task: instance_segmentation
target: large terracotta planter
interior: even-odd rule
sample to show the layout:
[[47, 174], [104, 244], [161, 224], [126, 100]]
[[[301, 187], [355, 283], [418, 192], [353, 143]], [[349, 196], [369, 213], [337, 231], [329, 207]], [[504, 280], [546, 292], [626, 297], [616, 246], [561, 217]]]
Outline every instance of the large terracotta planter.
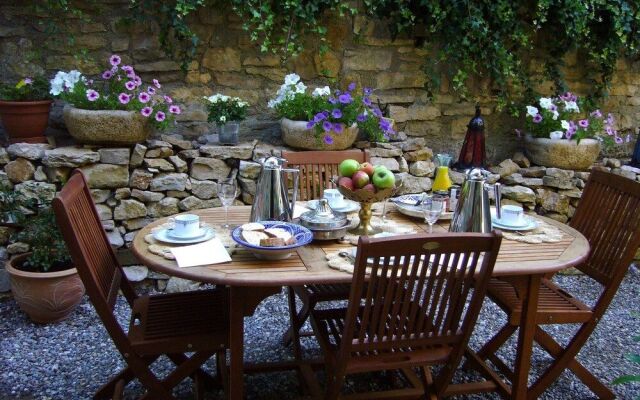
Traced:
[[63, 111], [63, 117], [70, 134], [78, 143], [87, 144], [118, 145], [132, 145], [146, 140], [149, 136], [151, 132], [151, 125], [148, 119], [142, 116], [139, 112], [119, 110], [91, 110], [79, 109], [72, 106], [66, 106]]
[[9, 274], [12, 294], [19, 306], [35, 323], [48, 323], [57, 322], [67, 318], [80, 302], [85, 291], [84, 287], [76, 269], [74, 268], [62, 271], [52, 272], [28, 272], [14, 268], [24, 262], [29, 254], [23, 254], [9, 260], [6, 264], [6, 270]]
[[300, 149], [313, 150], [341, 150], [346, 149], [352, 146], [356, 139], [358, 134], [358, 126], [354, 124], [340, 134], [332, 133], [334, 141], [331, 145], [326, 144], [321, 138], [316, 137], [316, 129], [306, 129], [307, 121], [294, 121], [284, 118], [281, 120], [282, 138], [284, 143], [289, 146]]
[[0, 118], [9, 138], [9, 142], [14, 143], [22, 142], [31, 143], [46, 143], [47, 141], [44, 134], [48, 125], [50, 108], [52, 103], [51, 99], [41, 101], [0, 101]]
[[527, 155], [534, 164], [547, 167], [553, 167], [572, 170], [587, 170], [597, 159], [599, 155], [601, 147], [599, 141], [592, 139], [582, 139], [578, 145], [576, 140], [555, 139], [543, 138], [535, 138], [528, 135], [525, 138], [525, 147]]

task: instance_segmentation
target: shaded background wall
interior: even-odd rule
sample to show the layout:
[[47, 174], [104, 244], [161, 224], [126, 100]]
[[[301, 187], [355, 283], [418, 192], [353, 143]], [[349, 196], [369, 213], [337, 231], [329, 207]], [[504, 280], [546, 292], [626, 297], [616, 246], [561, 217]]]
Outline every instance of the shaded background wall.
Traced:
[[[251, 104], [250, 116], [242, 127], [242, 137], [253, 137], [278, 144], [279, 126], [275, 116], [266, 106], [268, 99], [273, 98], [286, 73], [297, 72], [310, 88], [327, 84], [344, 88], [350, 81], [375, 88], [375, 95], [385, 104], [389, 104], [390, 115], [407, 135], [424, 137], [427, 145], [436, 152], [447, 151], [457, 155], [476, 101], [480, 103], [487, 122], [488, 157], [495, 161], [510, 156], [519, 144], [512, 131], [522, 123], [497, 109], [490, 82], [482, 79], [471, 80], [473, 99], [460, 102], [444, 78], [436, 98], [430, 101], [423, 87], [426, 77], [421, 69], [427, 51], [415, 47], [412, 38], [391, 39], [385, 23], [358, 16], [353, 18], [327, 18], [329, 51], [320, 57], [310, 37], [306, 52], [282, 66], [277, 55], [262, 53], [252, 44], [237, 15], [212, 8], [201, 10], [191, 18], [191, 24], [202, 40], [187, 74], [181, 72], [178, 64], [167, 57], [159, 47], [157, 25], [126, 25], [120, 19], [129, 13], [127, 0], [113, 0], [106, 2], [85, 3], [90, 22], [69, 18], [65, 25], [75, 40], [71, 46], [62, 34], [50, 34], [45, 30], [47, 15], [37, 15], [17, 1], [0, 3], [0, 81], [7, 82], [39, 72], [52, 76], [58, 70], [78, 69], [88, 75], [96, 75], [106, 68], [107, 58], [114, 53], [121, 55], [125, 63], [133, 65], [146, 83], [157, 77], [170, 94], [185, 108], [174, 131], [194, 138], [212, 130], [206, 119], [202, 97], [218, 92], [243, 98]], [[620, 61], [617, 66], [610, 95], [603, 108], [617, 115], [619, 129], [631, 129], [640, 123], [640, 96], [640, 62]], [[586, 93], [590, 81], [578, 55], [566, 57], [566, 74], [570, 89], [578, 93]], [[51, 134], [64, 134], [60, 104], [52, 112]], [[534, 57], [529, 65], [535, 78], [541, 78], [544, 62]], [[544, 93], [552, 93], [552, 83], [541, 81], [537, 88]]]

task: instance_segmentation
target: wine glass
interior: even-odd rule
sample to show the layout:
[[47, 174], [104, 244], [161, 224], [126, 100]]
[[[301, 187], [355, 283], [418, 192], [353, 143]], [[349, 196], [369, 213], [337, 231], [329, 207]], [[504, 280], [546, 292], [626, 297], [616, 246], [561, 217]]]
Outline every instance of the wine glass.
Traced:
[[444, 200], [440, 198], [437, 198], [431, 195], [425, 195], [422, 202], [421, 206], [425, 217], [425, 222], [429, 224], [429, 233], [433, 233], [433, 225], [438, 219], [444, 210]]
[[228, 206], [232, 205], [238, 193], [238, 189], [237, 184], [235, 180], [228, 180], [217, 183], [217, 192], [220, 199], [225, 210], [225, 223], [222, 227], [229, 229], [228, 216]]

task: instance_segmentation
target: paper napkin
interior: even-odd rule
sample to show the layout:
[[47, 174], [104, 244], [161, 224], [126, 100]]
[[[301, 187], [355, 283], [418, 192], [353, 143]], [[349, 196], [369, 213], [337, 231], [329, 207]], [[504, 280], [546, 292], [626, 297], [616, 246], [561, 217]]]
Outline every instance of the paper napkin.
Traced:
[[310, 211], [310, 209], [303, 206], [299, 204], [296, 204], [294, 208], [293, 219], [298, 218], [304, 213], [308, 211]]
[[174, 256], [179, 267], [189, 267], [230, 262], [231, 258], [224, 246], [218, 237], [212, 239], [205, 242], [193, 245], [171, 248], [171, 251]]

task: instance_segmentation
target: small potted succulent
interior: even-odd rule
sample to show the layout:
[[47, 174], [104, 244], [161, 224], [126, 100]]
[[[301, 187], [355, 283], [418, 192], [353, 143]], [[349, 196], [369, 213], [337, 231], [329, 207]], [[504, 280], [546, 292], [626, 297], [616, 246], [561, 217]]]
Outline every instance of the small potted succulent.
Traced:
[[204, 97], [208, 113], [208, 122], [215, 122], [219, 129], [219, 144], [225, 144], [234, 145], [238, 143], [239, 123], [246, 118], [247, 109], [249, 104], [238, 97], [232, 97], [217, 93], [219, 94]]
[[31, 78], [27, 76], [15, 84], [0, 85], [0, 118], [11, 143], [21, 142], [34, 143], [47, 143], [44, 134], [48, 125], [50, 108], [52, 103], [52, 97], [49, 92], [48, 80], [41, 76]]
[[109, 60], [110, 66], [100, 76], [93, 79], [86, 78], [78, 71], [73, 70], [69, 72], [59, 71], [51, 82], [51, 94], [59, 97], [68, 103], [63, 112], [64, 120], [71, 136], [79, 143], [117, 145], [131, 145], [147, 139], [153, 127], [160, 130], [168, 128], [175, 120], [175, 116], [181, 113], [181, 109], [170, 96], [160, 94], [161, 84], [157, 79], [153, 79], [152, 85], [144, 85], [132, 66], [122, 64], [121, 59], [118, 55], [112, 55]]
[[285, 77], [285, 81], [278, 91], [276, 98], [269, 101], [268, 106], [274, 109], [281, 119], [282, 137], [284, 143], [292, 147], [313, 150], [319, 149], [332, 150], [340, 150], [349, 148], [357, 138], [359, 126], [367, 133], [371, 141], [381, 141], [396, 133], [389, 120], [384, 118], [379, 108], [373, 104], [370, 98], [373, 89], [364, 88], [362, 95], [355, 94], [356, 84], [352, 82], [345, 91], [336, 90], [332, 91], [328, 86], [314, 89], [311, 93], [307, 93], [307, 86], [302, 82], [297, 74], [290, 74]]
[[12, 236], [12, 241], [28, 245], [28, 252], [13, 257], [6, 264], [6, 270], [10, 277], [11, 291], [18, 305], [35, 323], [50, 323], [62, 320], [69, 316], [81, 300], [85, 290], [77, 271], [71, 263], [71, 259], [60, 231], [57, 225], [53, 211], [48, 204], [36, 208], [35, 213], [23, 216], [20, 230]]

